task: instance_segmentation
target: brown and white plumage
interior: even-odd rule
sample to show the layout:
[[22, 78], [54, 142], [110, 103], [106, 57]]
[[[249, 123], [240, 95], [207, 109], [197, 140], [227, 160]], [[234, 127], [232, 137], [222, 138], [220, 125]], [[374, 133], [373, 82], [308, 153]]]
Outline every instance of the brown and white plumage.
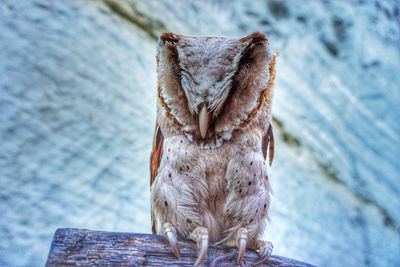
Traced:
[[[266, 37], [260, 33], [254, 33], [241, 39], [187, 37], [166, 32], [160, 37], [157, 56], [158, 96], [157, 119], [150, 165], [151, 179], [152, 227], [153, 233], [166, 234], [178, 257], [179, 252], [173, 239], [175, 233], [182, 238], [189, 238], [199, 242], [199, 246], [203, 246], [201, 254], [206, 252], [206, 239], [213, 243], [222, 243], [229, 246], [247, 247], [256, 250], [265, 250], [265, 243], [261, 242], [260, 238], [265, 228], [270, 200], [270, 188], [268, 180], [266, 158], [268, 153], [270, 165], [273, 158], [273, 137], [271, 123], [272, 88], [275, 75], [275, 68], [276, 55], [270, 53]], [[197, 264], [204, 260], [202, 255]]]

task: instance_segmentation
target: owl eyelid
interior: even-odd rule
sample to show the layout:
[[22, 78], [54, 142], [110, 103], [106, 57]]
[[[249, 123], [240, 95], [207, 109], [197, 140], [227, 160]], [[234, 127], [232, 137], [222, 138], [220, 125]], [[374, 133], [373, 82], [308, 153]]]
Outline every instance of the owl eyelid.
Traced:
[[184, 76], [185, 76], [196, 85], [199, 85], [200, 83], [196, 81], [190, 73], [184, 69], [181, 68], [181, 75]]

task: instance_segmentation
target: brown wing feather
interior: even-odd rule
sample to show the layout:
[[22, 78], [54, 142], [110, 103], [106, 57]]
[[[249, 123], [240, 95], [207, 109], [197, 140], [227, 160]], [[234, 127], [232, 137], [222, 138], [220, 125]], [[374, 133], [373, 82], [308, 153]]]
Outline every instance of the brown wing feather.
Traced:
[[269, 161], [269, 165], [271, 166], [273, 161], [274, 155], [274, 138], [272, 128], [272, 124], [270, 124], [266, 133], [263, 138], [262, 143], [262, 148], [264, 159], [266, 159], [268, 152]]
[[[153, 145], [152, 150], [150, 156], [150, 189], [156, 177], [158, 170], [163, 151], [163, 144], [164, 138], [160, 128], [157, 122], [156, 123], [153, 140]], [[152, 232], [154, 234], [156, 234], [156, 221], [154, 217], [153, 210], [151, 210]]]

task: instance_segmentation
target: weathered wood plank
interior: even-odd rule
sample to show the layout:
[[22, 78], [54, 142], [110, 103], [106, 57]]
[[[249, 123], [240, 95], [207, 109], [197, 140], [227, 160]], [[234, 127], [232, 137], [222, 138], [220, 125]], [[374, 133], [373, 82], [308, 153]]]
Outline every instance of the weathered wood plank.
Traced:
[[[107, 232], [64, 228], [56, 230], [51, 246], [46, 266], [66, 266], [75, 265], [86, 266], [90, 265], [125, 266], [192, 266], [197, 257], [197, 249], [194, 243], [190, 241], [179, 241], [181, 253], [181, 258], [177, 259], [168, 245], [162, 236], [146, 234]], [[215, 258], [222, 255], [232, 255], [218, 262], [218, 266], [236, 266], [236, 249], [230, 248], [218, 247], [209, 247], [208, 257], [203, 266], [207, 266]], [[258, 266], [283, 267], [295, 266], [298, 267], [308, 267], [312, 265], [290, 259], [272, 255], [267, 264]], [[241, 266], [249, 266], [256, 260], [258, 256], [255, 252], [248, 250], [243, 261]]]

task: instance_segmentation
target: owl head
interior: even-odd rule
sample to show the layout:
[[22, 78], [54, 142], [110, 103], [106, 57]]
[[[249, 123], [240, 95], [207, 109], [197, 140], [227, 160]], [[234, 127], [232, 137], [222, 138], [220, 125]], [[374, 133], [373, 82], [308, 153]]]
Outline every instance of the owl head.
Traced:
[[216, 37], [189, 37], [165, 32], [160, 38], [158, 43], [157, 60], [158, 87], [159, 97], [163, 111], [173, 120], [180, 131], [194, 139], [203, 140], [219, 138], [229, 140], [234, 132], [239, 130], [245, 124], [249, 124], [250, 117], [256, 117], [258, 111], [271, 105], [272, 89], [269, 85], [271, 81], [271, 68], [273, 57], [269, 50], [267, 38], [261, 33], [256, 32], [240, 39], [232, 39]]

